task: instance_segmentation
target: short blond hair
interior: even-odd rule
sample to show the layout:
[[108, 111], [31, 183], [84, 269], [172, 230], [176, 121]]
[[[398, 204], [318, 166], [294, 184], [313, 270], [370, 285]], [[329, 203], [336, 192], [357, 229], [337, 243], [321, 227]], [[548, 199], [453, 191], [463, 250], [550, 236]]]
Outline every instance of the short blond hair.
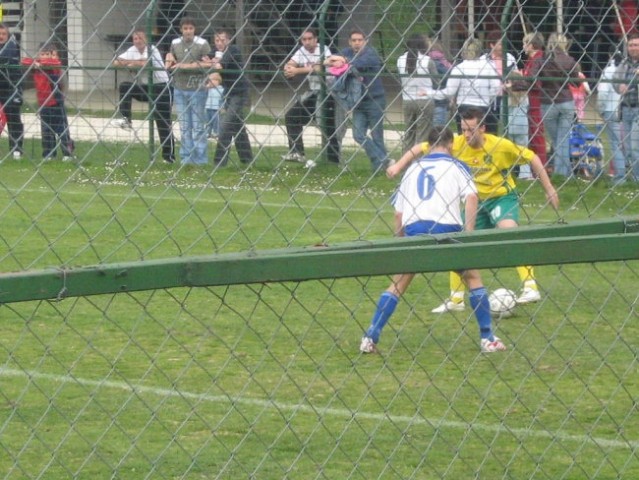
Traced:
[[465, 60], [474, 60], [480, 57], [482, 53], [482, 44], [480, 40], [473, 38], [469, 38], [465, 43], [462, 48], [461, 56]]
[[570, 46], [570, 42], [567, 37], [563, 34], [559, 33], [552, 33], [548, 39], [547, 46], [547, 50], [551, 51], [556, 50], [562, 50], [563, 52], [567, 52]]

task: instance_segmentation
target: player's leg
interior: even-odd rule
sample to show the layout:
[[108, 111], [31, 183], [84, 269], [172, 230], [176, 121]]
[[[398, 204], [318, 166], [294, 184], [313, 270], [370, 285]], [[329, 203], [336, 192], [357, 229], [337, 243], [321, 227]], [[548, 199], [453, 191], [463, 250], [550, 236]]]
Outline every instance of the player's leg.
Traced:
[[376, 352], [376, 345], [379, 341], [382, 330], [394, 312], [400, 298], [406, 290], [414, 278], [415, 274], [398, 274], [393, 276], [392, 282], [388, 289], [381, 294], [377, 304], [375, 312], [371, 320], [371, 324], [361, 342], [360, 349], [363, 353], [372, 353]]
[[495, 336], [492, 327], [492, 320], [487, 290], [483, 285], [480, 275], [478, 270], [467, 270], [463, 272], [464, 280], [469, 289], [469, 301], [474, 313], [479, 327], [480, 335], [480, 344], [483, 352], [491, 353], [496, 351], [505, 350], [506, 348], [499, 338]]
[[[517, 196], [514, 194], [509, 194], [497, 199], [493, 200], [490, 205], [491, 217], [495, 223], [496, 228], [502, 229], [509, 228], [516, 228], [519, 224], [519, 205]], [[516, 268], [522, 285], [522, 290], [517, 300], [517, 304], [523, 304], [537, 302], [541, 298], [536, 280], [535, 281], [534, 270], [532, 266], [521, 266]]]
[[[432, 313], [444, 313], [454, 311], [463, 311], [465, 308], [464, 299], [466, 287], [461, 275], [457, 272], [452, 271], [449, 278], [450, 296], [444, 300], [442, 304], [431, 310]], [[477, 214], [475, 230], [481, 230], [495, 228], [490, 216], [490, 210], [483, 206], [489, 202], [481, 202]]]

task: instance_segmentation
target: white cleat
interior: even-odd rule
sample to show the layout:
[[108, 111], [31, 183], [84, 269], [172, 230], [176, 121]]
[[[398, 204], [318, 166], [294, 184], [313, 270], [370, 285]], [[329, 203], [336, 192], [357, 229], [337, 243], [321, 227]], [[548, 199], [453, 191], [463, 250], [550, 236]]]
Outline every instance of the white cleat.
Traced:
[[457, 312], [466, 310], [464, 301], [456, 302], [450, 299], [446, 299], [442, 304], [435, 308], [431, 310], [431, 313], [438, 313]]
[[498, 337], [494, 336], [492, 341], [488, 339], [481, 339], [481, 353], [492, 353], [500, 351], [504, 351], [508, 348], [504, 345]]
[[520, 295], [516, 300], [516, 304], [524, 304], [533, 303], [537, 302], [541, 300], [541, 296], [538, 290], [529, 287], [525, 287], [522, 291]]
[[376, 345], [370, 337], [363, 337], [359, 348], [361, 353], [371, 354], [378, 353], [378, 351]]

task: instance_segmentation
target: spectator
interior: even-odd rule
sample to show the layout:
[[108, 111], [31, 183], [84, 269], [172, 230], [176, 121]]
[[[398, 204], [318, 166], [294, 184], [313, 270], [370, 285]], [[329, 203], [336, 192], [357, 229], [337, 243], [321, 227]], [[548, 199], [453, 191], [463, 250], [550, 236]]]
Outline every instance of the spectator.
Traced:
[[612, 162], [613, 184], [618, 185], [625, 183], [626, 170], [625, 159], [622, 147], [620, 113], [621, 115], [621, 95], [616, 91], [612, 82], [614, 78], [617, 68], [621, 60], [618, 55], [613, 55], [609, 62], [602, 72], [601, 79], [597, 88], [598, 93], [597, 98], [597, 104], [598, 110], [604, 122], [604, 130], [608, 138], [608, 145], [612, 152]]
[[585, 112], [587, 100], [591, 92], [591, 90], [585, 76], [582, 72], [578, 72], [578, 78], [583, 81], [576, 85], [569, 84], [569, 88], [571, 92], [575, 106], [575, 118], [576, 122], [581, 123], [585, 120]]
[[205, 107], [207, 116], [207, 132], [209, 138], [217, 138], [219, 134], [220, 118], [223, 101], [224, 89], [222, 85], [222, 78], [220, 74], [216, 72], [209, 74], [207, 85], [208, 91], [206, 103]]
[[550, 138], [553, 146], [553, 151], [551, 160], [554, 174], [570, 178], [573, 174], [569, 149], [570, 132], [575, 114], [575, 107], [573, 97], [568, 85], [570, 81], [578, 78], [579, 67], [575, 60], [567, 53], [569, 42], [563, 34], [554, 33], [549, 36], [545, 56], [541, 61], [536, 62], [530, 72], [532, 78], [541, 77], [541, 99], [544, 127]]
[[[464, 228], [467, 232], [474, 230], [478, 203], [477, 189], [473, 183], [469, 167], [451, 156], [454, 135], [451, 130], [445, 127], [435, 127], [429, 134], [427, 139], [430, 145], [428, 154], [409, 166], [394, 198], [396, 229], [400, 235], [412, 236], [416, 235], [458, 232], [462, 230], [462, 217], [459, 204], [465, 202]], [[361, 342], [359, 350], [363, 353], [376, 353], [381, 332], [415, 275], [415, 273], [394, 275], [391, 284], [386, 291], [381, 294], [371, 324]], [[465, 282], [470, 289], [470, 301], [479, 326], [481, 351], [488, 353], [506, 350], [505, 345], [493, 334], [490, 307], [487, 292], [482, 283], [478, 270], [467, 270], [462, 273]], [[424, 175], [427, 171], [429, 194], [424, 196]]]
[[325, 119], [326, 133], [329, 142], [327, 154], [329, 162], [340, 163], [340, 144], [339, 139], [335, 133], [335, 103], [332, 97], [328, 96], [322, 100], [321, 95], [322, 77], [318, 74], [322, 71], [321, 59], [330, 57], [331, 53], [328, 48], [319, 45], [316, 31], [308, 27], [303, 32], [300, 38], [302, 47], [298, 48], [284, 66], [284, 74], [286, 78], [293, 78], [299, 75], [305, 75], [310, 89], [297, 96], [285, 115], [289, 152], [281, 158], [287, 161], [295, 161], [306, 163], [305, 152], [303, 140], [303, 127], [309, 123], [314, 118], [319, 119], [322, 110], [327, 114]]
[[[476, 109], [465, 110], [462, 120], [462, 135], [455, 136], [452, 153], [471, 168], [479, 195], [479, 209], [475, 228], [479, 230], [495, 228], [516, 228], [519, 222], [519, 201], [516, 191], [515, 181], [511, 173], [514, 166], [529, 163], [545, 191], [548, 202], [556, 209], [559, 203], [557, 194], [542, 164], [534, 152], [523, 146], [517, 145], [506, 139], [485, 132], [485, 127], [482, 122], [485, 116], [483, 111]], [[452, 271], [450, 281], [451, 296], [439, 306], [432, 310], [433, 313], [443, 313], [449, 311], [460, 311], [464, 309], [464, 289], [459, 275]], [[516, 267], [524, 288], [517, 299], [517, 303], [522, 304], [537, 302], [541, 298], [535, 278], [532, 266]], [[413, 160], [428, 151], [429, 145], [424, 143], [416, 145], [402, 156], [398, 162], [387, 169], [387, 175], [392, 178]]]
[[23, 152], [24, 126], [21, 117], [21, 108], [23, 101], [22, 88], [21, 81], [22, 73], [18, 67], [20, 64], [20, 51], [14, 37], [10, 33], [9, 28], [4, 23], [0, 23], [0, 102], [3, 106], [7, 121], [8, 134], [9, 138], [9, 149], [14, 159], [19, 160], [22, 158]]
[[[132, 129], [131, 112], [133, 99], [153, 105], [152, 111], [160, 139], [163, 159], [168, 163], [173, 163], [175, 159], [174, 152], [174, 141], [171, 116], [172, 98], [168, 74], [165, 69], [160, 52], [156, 47], [148, 45], [146, 34], [142, 28], [136, 28], [132, 34], [133, 45], [113, 61], [113, 65], [117, 67], [124, 67], [132, 71], [135, 78], [133, 82], [122, 82], [119, 86], [119, 111], [122, 118], [115, 123], [120, 127], [126, 129]], [[150, 86], [148, 83], [150, 75], [152, 79]], [[148, 67], [152, 67], [152, 76]]]
[[[528, 121], [529, 101], [525, 92], [517, 91], [511, 91], [508, 96], [508, 122], [506, 132], [508, 138], [518, 145], [529, 145], [529, 125]], [[534, 180], [529, 164], [519, 165], [519, 171], [517, 178], [523, 180]]]
[[639, 181], [639, 57], [639, 33], [633, 33], [628, 36], [627, 45], [627, 56], [616, 69], [615, 80], [619, 82], [614, 84], [616, 90], [621, 96], [621, 116], [623, 136], [622, 141], [627, 162], [630, 166], [633, 181]]
[[[333, 55], [326, 60], [326, 64], [330, 67], [346, 64], [356, 68], [361, 75], [364, 91], [360, 100], [352, 111], [353, 136], [356, 142], [363, 147], [371, 162], [374, 172], [380, 171], [388, 164], [388, 156], [384, 141], [384, 116], [386, 105], [384, 88], [380, 76], [383, 70], [383, 63], [377, 52], [367, 44], [367, 40], [363, 32], [358, 29], [351, 31], [349, 38], [349, 47], [343, 50], [341, 55]], [[371, 132], [369, 137], [368, 130]]]
[[398, 71], [401, 77], [402, 89], [402, 103], [404, 122], [403, 146], [406, 151], [417, 143], [425, 140], [433, 124], [434, 106], [434, 100], [427, 96], [427, 92], [433, 89], [433, 83], [432, 79], [437, 77], [438, 73], [435, 63], [431, 61], [427, 53], [429, 49], [428, 38], [422, 34], [412, 34], [406, 43], [407, 51], [398, 58], [397, 63]]
[[231, 43], [232, 39], [232, 31], [225, 29], [220, 29], [214, 34], [215, 51], [212, 56], [213, 68], [218, 69], [222, 76], [222, 83], [224, 90], [224, 113], [221, 118], [220, 131], [214, 161], [217, 166], [223, 166], [227, 165], [231, 143], [235, 138], [235, 145], [240, 161], [245, 164], [250, 164], [254, 161], [249, 138], [245, 123], [245, 108], [249, 102], [249, 85], [244, 70], [245, 66], [243, 62], [239, 48]]
[[539, 33], [529, 33], [524, 36], [523, 43], [523, 48], [527, 58], [524, 68], [522, 72], [523, 76], [532, 80], [530, 84], [525, 87], [528, 92], [528, 118], [529, 146], [537, 155], [544, 166], [548, 164], [546, 145], [545, 132], [543, 123], [542, 106], [541, 97], [542, 99], [541, 81], [533, 76], [531, 72], [538, 69], [537, 64], [543, 63], [544, 53], [544, 37]]
[[190, 164], [201, 165], [208, 163], [207, 152], [206, 118], [205, 106], [207, 94], [206, 83], [208, 77], [204, 69], [210, 68], [211, 64], [208, 57], [210, 50], [209, 43], [204, 39], [195, 35], [196, 27], [193, 19], [185, 16], [180, 22], [182, 36], [172, 41], [169, 53], [167, 54], [165, 63], [167, 70], [173, 73], [174, 95], [181, 135], [180, 156], [182, 164], [186, 165]]
[[73, 161], [74, 144], [70, 137], [67, 117], [61, 85], [62, 78], [61, 63], [58, 56], [57, 47], [52, 43], [44, 43], [40, 46], [37, 58], [23, 58], [21, 63], [34, 68], [33, 76], [39, 108], [38, 113], [41, 124], [41, 136], [43, 161], [51, 161], [56, 158], [58, 143], [63, 154], [63, 162]]
[[487, 132], [496, 134], [499, 130], [499, 121], [501, 117], [501, 112], [502, 100], [505, 88], [503, 80], [513, 71], [517, 71], [516, 58], [511, 54], [507, 52], [506, 59], [506, 63], [504, 66], [504, 55], [501, 31], [491, 30], [486, 37], [491, 51], [481, 57], [487, 60], [494, 70], [494, 74], [500, 79], [500, 88], [491, 105], [491, 110], [487, 118], [486, 127]]
[[457, 107], [457, 126], [461, 128], [461, 120], [465, 111], [470, 109], [482, 111], [485, 118], [489, 116], [493, 102], [501, 90], [501, 81], [496, 77], [494, 68], [486, 58], [480, 58], [482, 48], [479, 40], [469, 39], [465, 44], [462, 50], [463, 61], [452, 69], [445, 88], [441, 90], [437, 90], [431, 93], [435, 99], [456, 99]]
[[[448, 59], [439, 40], [431, 40], [428, 55], [430, 59], [434, 62], [438, 73], [437, 82], [434, 82], [437, 89], [445, 89], [448, 77], [454, 65]], [[450, 120], [450, 107], [451, 101], [447, 98], [442, 99], [434, 99], [433, 126], [447, 126]]]

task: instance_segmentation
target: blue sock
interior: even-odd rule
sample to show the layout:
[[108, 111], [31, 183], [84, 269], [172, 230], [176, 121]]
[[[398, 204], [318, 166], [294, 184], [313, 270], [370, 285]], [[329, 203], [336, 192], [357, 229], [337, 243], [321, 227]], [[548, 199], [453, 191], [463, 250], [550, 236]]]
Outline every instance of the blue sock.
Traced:
[[470, 304], [475, 314], [479, 327], [480, 333], [480, 337], [493, 341], [494, 337], [492, 331], [492, 322], [488, 294], [484, 287], [480, 287], [469, 291], [469, 298]]
[[387, 322], [393, 313], [399, 301], [398, 297], [388, 292], [383, 292], [378, 301], [376, 310], [371, 321], [371, 325], [365, 334], [372, 339], [374, 343], [378, 343], [381, 332]]

